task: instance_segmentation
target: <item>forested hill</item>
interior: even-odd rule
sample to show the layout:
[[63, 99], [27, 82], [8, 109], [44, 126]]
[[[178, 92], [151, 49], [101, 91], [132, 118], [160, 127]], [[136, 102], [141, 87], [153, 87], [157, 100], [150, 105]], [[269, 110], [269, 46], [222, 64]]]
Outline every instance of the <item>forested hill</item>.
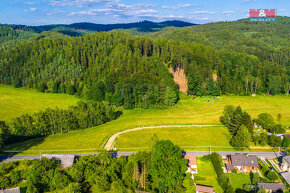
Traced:
[[155, 22], [148, 21], [143, 21], [131, 23], [109, 24], [98, 24], [85, 22], [81, 23], [75, 23], [66, 25], [64, 24], [51, 25], [35, 26], [30, 27], [37, 32], [48, 31], [57, 31], [64, 34], [74, 36], [80, 36], [88, 33], [104, 31], [109, 31], [117, 29], [133, 29], [141, 33], [143, 32], [147, 33], [148, 32], [155, 32], [167, 27], [183, 27], [196, 25], [188, 22], [179, 21], [175, 20], [171, 21]]
[[0, 43], [12, 40], [23, 39], [27, 39], [33, 37], [35, 37], [37, 34], [31, 29], [25, 26], [21, 25], [4, 25], [0, 24]]
[[268, 23], [264, 22], [249, 22], [249, 19], [244, 19], [236, 21], [226, 22], [219, 22], [180, 28], [166, 28], [159, 32], [148, 34], [154, 38], [163, 38], [182, 41], [199, 43], [219, 49], [227, 49], [232, 51], [243, 52], [259, 57], [263, 61], [265, 60], [272, 61], [285, 66], [289, 66], [290, 34], [290, 17], [277, 17], [277, 22], [272, 22]]
[[[211, 95], [228, 94], [249, 95], [255, 93], [280, 94], [288, 94], [290, 89], [289, 76], [286, 66], [270, 61], [261, 61], [256, 56], [224, 50], [219, 50], [199, 44], [161, 39], [153, 40], [147, 37], [137, 37], [126, 33], [116, 32], [100, 32], [80, 37], [72, 37], [66, 36], [39, 38], [17, 43], [13, 46], [0, 49], [0, 83], [13, 84], [17, 87], [24, 86], [35, 88], [42, 92], [75, 94], [81, 97], [98, 101], [106, 100], [118, 106], [122, 105], [126, 108], [143, 107], [148, 108], [154, 106], [166, 106], [175, 104], [178, 99], [178, 90], [168, 69], [170, 67], [174, 68], [179, 67], [184, 68], [188, 81], [188, 94], [201, 95]], [[217, 80], [213, 80], [213, 75], [217, 75]]]

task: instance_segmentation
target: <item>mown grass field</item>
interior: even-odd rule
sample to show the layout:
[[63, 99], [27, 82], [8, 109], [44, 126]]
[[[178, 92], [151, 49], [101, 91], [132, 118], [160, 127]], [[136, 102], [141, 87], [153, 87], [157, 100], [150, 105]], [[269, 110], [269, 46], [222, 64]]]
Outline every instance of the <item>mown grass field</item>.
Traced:
[[[225, 105], [240, 105], [245, 110], [255, 119], [259, 113], [266, 112], [272, 114], [276, 120], [278, 113], [282, 114], [282, 123], [290, 125], [290, 97], [282, 96], [259, 96], [255, 97], [247, 96], [223, 96], [218, 99], [203, 99], [198, 98], [194, 100], [188, 96], [182, 95], [178, 104], [167, 109], [142, 109], [124, 110], [122, 115], [118, 119], [100, 126], [76, 131], [71, 131], [70, 133], [53, 135], [42, 139], [36, 139], [8, 146], [4, 149], [15, 150], [25, 150], [29, 154], [34, 153], [28, 150], [62, 150], [99, 148], [109, 136], [118, 131], [141, 126], [179, 124], [220, 124], [219, 119]], [[27, 103], [23, 102], [22, 96], [18, 98], [20, 104], [24, 103], [24, 107], [20, 108], [16, 108], [14, 103], [7, 101], [11, 99], [1, 100], [1, 116], [5, 115], [6, 119], [14, 117], [27, 112], [34, 112], [47, 107], [49, 100], [41, 100], [42, 97], [51, 97], [49, 101], [56, 102], [51, 104], [53, 107], [56, 103], [58, 107], [61, 103], [63, 107], [71, 105], [75, 103], [77, 99], [71, 96], [63, 95], [44, 94], [26, 90], [23, 91], [21, 91], [27, 94], [21, 94], [27, 97]], [[215, 144], [221, 146], [229, 143], [224, 141], [228, 138], [228, 134], [224, 129], [220, 129], [213, 132], [212, 136], [224, 136]], [[16, 96], [19, 95], [19, 89], [3, 86], [0, 86], [1, 93], [6, 93], [12, 89]], [[65, 96], [72, 101], [70, 105], [68, 101], [57, 102], [57, 98], [64, 100]], [[132, 142], [127, 141], [127, 143], [135, 143], [135, 138], [142, 137], [135, 135]], [[32, 99], [37, 96], [41, 99], [37, 102], [33, 102], [37, 99]], [[167, 136], [174, 138], [173, 134], [168, 132]], [[31, 107], [33, 103], [36, 107]], [[182, 134], [178, 136], [184, 137]], [[175, 139], [181, 141], [183, 139]], [[56, 152], [54, 151], [46, 151], [49, 152]], [[8, 117], [6, 113], [10, 114]]]
[[[146, 147], [150, 147], [151, 143], [153, 145], [154, 140], [154, 136], [156, 136], [160, 139], [169, 139], [175, 144], [179, 145], [181, 147], [186, 150], [193, 150], [195, 146], [201, 146], [195, 149], [197, 150], [209, 150], [209, 148], [204, 146], [217, 146], [230, 147], [229, 141], [231, 136], [227, 128], [222, 126], [218, 127], [213, 126], [211, 127], [194, 127], [172, 128], [165, 128], [147, 129], [135, 131], [130, 132], [122, 134], [117, 141], [116, 146], [120, 151], [127, 151], [126, 147], [127, 148], [133, 147], [141, 150], [142, 148]], [[233, 150], [232, 148], [229, 150]]]
[[246, 184], [251, 184], [250, 174], [249, 176], [249, 174], [239, 173], [228, 173], [230, 174], [226, 174], [229, 176], [230, 182], [234, 190], [239, 189], [243, 189], [243, 185]]
[[0, 84], [0, 120], [8, 120], [16, 117], [21, 115], [25, 113], [29, 113], [29, 114], [43, 110], [49, 107], [54, 109], [56, 106], [60, 108], [67, 108], [68, 106], [76, 104], [80, 99], [76, 98], [76, 97], [64, 94], [48, 94], [32, 91], [26, 88], [15, 88], [11, 86], [3, 85]]
[[[217, 176], [214, 169], [212, 164], [210, 160], [204, 157], [197, 157], [197, 160], [198, 174], [194, 174], [195, 178], [194, 180], [196, 184], [202, 185], [211, 186], [214, 188], [214, 192], [218, 193], [222, 193], [223, 191], [221, 187], [218, 183], [217, 180]], [[201, 178], [198, 178], [199, 177]]]

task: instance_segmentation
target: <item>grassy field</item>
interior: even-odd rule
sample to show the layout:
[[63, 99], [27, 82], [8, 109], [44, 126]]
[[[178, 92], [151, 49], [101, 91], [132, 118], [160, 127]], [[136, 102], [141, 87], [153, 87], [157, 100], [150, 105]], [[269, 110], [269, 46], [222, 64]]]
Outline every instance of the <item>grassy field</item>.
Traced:
[[[240, 105], [245, 110], [255, 119], [259, 113], [266, 112], [272, 114], [276, 120], [278, 113], [282, 114], [282, 123], [290, 125], [290, 98], [285, 96], [259, 96], [255, 97], [247, 96], [223, 96], [218, 99], [203, 99], [198, 98], [194, 100], [188, 96], [182, 95], [180, 102], [176, 105], [167, 109], [142, 109], [124, 110], [122, 115], [118, 119], [100, 126], [83, 130], [75, 131], [65, 134], [58, 134], [41, 139], [31, 140], [26, 142], [10, 145], [5, 148], [11, 150], [28, 150], [26, 153], [31, 153], [29, 150], [59, 150], [99, 148], [103, 143], [105, 139], [112, 134], [118, 131], [141, 126], [156, 125], [183, 124], [220, 124], [219, 119], [225, 105]], [[9, 100], [3, 100], [1, 95], [1, 115], [6, 119], [14, 117], [25, 112], [34, 112], [39, 110], [49, 103], [45, 100], [43, 101], [44, 105], [39, 101], [34, 103], [35, 99], [30, 99], [33, 95], [50, 97], [53, 104], [62, 104], [65, 108], [65, 104], [69, 105], [69, 102], [65, 103], [63, 98], [68, 97], [72, 104], [76, 102], [76, 98], [65, 95], [44, 94], [22, 89], [21, 92], [25, 93], [28, 101], [25, 105], [29, 109], [21, 108], [23, 109], [16, 108], [14, 102], [4, 102]], [[224, 129], [217, 129], [211, 136], [222, 136], [222, 139], [228, 139], [228, 132]], [[0, 86], [1, 93], [6, 93], [12, 89], [10, 92], [15, 92], [16, 96], [19, 95], [19, 89], [4, 86]], [[219, 140], [220, 145], [228, 144], [228, 141]], [[56, 96], [63, 100], [63, 103], [59, 102], [52, 96]], [[26, 104], [29, 102], [37, 106], [33, 108]], [[167, 136], [173, 137], [172, 133], [168, 132]], [[148, 137], [143, 136], [147, 141]], [[6, 116], [7, 112], [11, 116]], [[20, 96], [19, 101], [23, 100]], [[181, 138], [185, 135], [179, 135]], [[182, 141], [182, 139], [175, 139], [177, 140]], [[141, 136], [133, 136], [137, 138]], [[5, 109], [3, 106], [5, 103]], [[127, 143], [132, 143], [128, 141]]]
[[249, 174], [237, 173], [228, 173], [230, 174], [226, 174], [229, 176], [230, 182], [232, 186], [235, 190], [238, 189], [243, 189], [243, 185], [246, 184], [251, 184], [250, 176]]
[[[120, 150], [124, 151], [128, 148], [133, 147], [137, 148], [144, 147], [149, 147], [152, 143], [153, 136], [156, 135], [160, 139], [170, 139], [173, 143], [178, 145], [186, 150], [191, 150], [195, 148], [192, 146], [221, 146], [230, 147], [229, 141], [230, 139], [230, 134], [227, 128], [222, 126], [220, 127], [195, 127], [173, 128], [164, 128], [150, 129], [134, 131], [122, 134], [117, 141], [116, 147]], [[201, 149], [204, 147], [200, 147], [199, 150]], [[210, 150], [207, 147], [206, 150]]]
[[68, 106], [76, 104], [79, 99], [73, 96], [68, 95], [64, 94], [48, 94], [32, 91], [28, 89], [24, 88], [15, 88], [11, 86], [3, 85], [0, 84], [0, 120], [8, 120], [16, 117], [21, 115], [25, 113], [32, 113], [40, 111], [45, 109], [49, 107], [52, 108], [56, 107], [63, 108], [67, 108]]
[[[217, 180], [217, 176], [214, 169], [212, 164], [210, 160], [203, 157], [197, 157], [197, 160], [198, 174], [194, 174], [195, 178], [194, 180], [196, 184], [203, 185], [211, 186], [214, 188], [214, 192], [218, 193], [222, 193], [223, 191], [221, 187], [218, 183]], [[197, 176], [201, 177], [199, 180], [196, 176]], [[203, 178], [203, 180], [200, 180], [202, 178]]]

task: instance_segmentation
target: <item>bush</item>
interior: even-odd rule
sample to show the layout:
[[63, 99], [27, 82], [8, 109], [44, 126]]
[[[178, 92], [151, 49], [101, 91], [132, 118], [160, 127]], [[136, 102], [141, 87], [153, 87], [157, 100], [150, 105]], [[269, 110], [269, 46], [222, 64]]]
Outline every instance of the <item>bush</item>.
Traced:
[[66, 192], [67, 193], [81, 193], [82, 191], [80, 184], [76, 183], [70, 183], [65, 190]]
[[270, 132], [278, 134], [282, 134], [285, 133], [286, 130], [284, 126], [280, 124], [276, 124], [273, 126], [272, 127], [270, 130]]
[[266, 176], [269, 180], [274, 181], [278, 179], [278, 177], [275, 171], [269, 171]]
[[194, 180], [202, 181], [206, 181], [207, 178], [203, 176], [197, 176], [199, 175], [195, 176], [194, 175]]
[[218, 176], [223, 174], [223, 172], [222, 165], [223, 165], [221, 156], [217, 153], [216, 154], [215, 152], [211, 154], [211, 161], [216, 172]]

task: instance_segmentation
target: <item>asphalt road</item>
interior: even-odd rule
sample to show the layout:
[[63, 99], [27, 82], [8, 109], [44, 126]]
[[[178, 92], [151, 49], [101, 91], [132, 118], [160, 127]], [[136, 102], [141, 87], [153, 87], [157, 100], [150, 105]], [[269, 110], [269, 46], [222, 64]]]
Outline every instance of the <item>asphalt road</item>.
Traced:
[[[41, 155], [13, 155], [11, 156], [0, 156], [0, 160], [2, 164], [3, 163], [14, 161], [18, 161], [26, 159], [31, 160], [36, 159], [40, 159], [41, 157]], [[250, 155], [257, 155], [259, 158], [268, 159], [276, 158], [282, 156], [282, 153], [274, 152], [249, 152]], [[185, 153], [189, 155], [190, 155], [202, 156], [207, 155], [211, 153], [208, 151], [186, 151]], [[136, 153], [134, 152], [117, 152], [115, 153], [110, 153], [111, 155], [115, 157], [124, 156], [128, 156], [132, 153]], [[218, 153], [222, 156], [232, 155], [238, 153], [246, 153], [244, 152], [231, 152], [219, 151], [221, 152], [216, 152]], [[60, 154], [63, 155], [68, 155], [85, 156], [90, 154], [93, 155], [98, 154], [96, 153], [82, 153], [80, 154]]]

